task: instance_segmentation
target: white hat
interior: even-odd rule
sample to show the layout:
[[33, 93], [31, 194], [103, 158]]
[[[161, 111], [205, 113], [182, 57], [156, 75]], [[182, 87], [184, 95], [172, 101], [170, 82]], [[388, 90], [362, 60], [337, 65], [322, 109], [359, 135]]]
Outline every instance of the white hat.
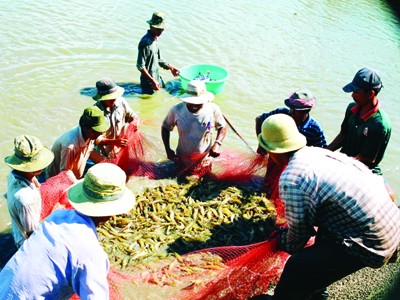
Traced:
[[203, 104], [211, 101], [215, 98], [213, 93], [207, 91], [206, 86], [204, 81], [198, 80], [193, 80], [188, 83], [185, 93], [179, 97], [182, 101], [193, 104]]
[[85, 215], [94, 217], [111, 216], [125, 213], [132, 209], [135, 204], [135, 197], [132, 191], [126, 188], [126, 175], [122, 169], [115, 164], [107, 163], [98, 163], [89, 169], [86, 176], [68, 189], [68, 199], [73, 208]]

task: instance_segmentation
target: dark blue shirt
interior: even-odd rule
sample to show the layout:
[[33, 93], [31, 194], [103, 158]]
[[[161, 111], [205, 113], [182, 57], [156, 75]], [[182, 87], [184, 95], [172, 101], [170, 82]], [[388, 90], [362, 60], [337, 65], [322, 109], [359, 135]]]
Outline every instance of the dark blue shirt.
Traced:
[[[299, 132], [305, 136], [307, 140], [307, 146], [312, 146], [325, 148], [327, 145], [326, 139], [323, 131], [319, 123], [309, 115], [306, 121], [298, 126]], [[262, 122], [269, 116], [281, 113], [282, 114], [290, 115], [290, 109], [284, 107], [282, 108], [278, 108], [272, 111], [267, 113], [263, 113], [260, 117], [260, 121]]]

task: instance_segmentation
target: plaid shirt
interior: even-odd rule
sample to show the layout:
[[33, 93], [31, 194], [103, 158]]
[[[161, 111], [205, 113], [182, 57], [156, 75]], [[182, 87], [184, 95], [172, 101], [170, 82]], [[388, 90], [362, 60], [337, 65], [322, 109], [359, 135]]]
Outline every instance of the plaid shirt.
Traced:
[[382, 178], [374, 174], [362, 163], [341, 153], [313, 147], [304, 147], [295, 153], [291, 158], [287, 167], [280, 177], [279, 188], [280, 196], [286, 207], [286, 217], [289, 231], [282, 233], [281, 240], [283, 247], [287, 252], [292, 253], [303, 248], [311, 236], [315, 235], [315, 227], [319, 227], [334, 238], [336, 242], [345, 246], [349, 254], [359, 257], [363, 262], [372, 267], [379, 267], [389, 259], [399, 247], [400, 239], [400, 210], [391, 200], [386, 189]]

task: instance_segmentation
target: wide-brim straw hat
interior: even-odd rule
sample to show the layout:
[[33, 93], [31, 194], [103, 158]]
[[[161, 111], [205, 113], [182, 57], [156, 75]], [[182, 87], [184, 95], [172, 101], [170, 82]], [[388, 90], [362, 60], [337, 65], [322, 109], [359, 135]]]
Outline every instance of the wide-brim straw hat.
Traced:
[[306, 146], [306, 140], [305, 136], [300, 133], [293, 118], [285, 114], [276, 114], [267, 118], [263, 123], [261, 132], [258, 136], [259, 143], [263, 148], [269, 152], [274, 153], [284, 153], [291, 152], [297, 150]]
[[98, 163], [89, 169], [85, 177], [69, 188], [68, 193], [68, 199], [73, 208], [82, 214], [93, 217], [113, 216], [129, 212], [134, 206], [136, 201], [133, 192], [126, 187], [126, 175], [122, 169], [115, 164], [107, 163]]
[[193, 80], [188, 83], [185, 93], [179, 97], [182, 101], [193, 104], [204, 104], [208, 102], [213, 101], [214, 97], [213, 93], [207, 91], [205, 82], [200, 80]]
[[94, 100], [99, 101], [109, 100], [116, 99], [120, 97], [124, 94], [125, 89], [117, 85], [113, 79], [109, 77], [105, 77], [100, 80], [96, 82], [96, 85], [97, 91], [96, 95], [92, 97]]
[[52, 151], [42, 145], [42, 144], [38, 138], [33, 136], [27, 135], [22, 135], [14, 138], [14, 154], [5, 158], [4, 160], [7, 165], [13, 169], [24, 172], [34, 172], [42, 170], [48, 166], [54, 159], [54, 155]]
[[169, 27], [169, 23], [168, 25], [165, 21], [166, 14], [162, 12], [154, 12], [151, 19], [146, 22], [151, 26], [155, 28], [161, 29], [165, 29]]

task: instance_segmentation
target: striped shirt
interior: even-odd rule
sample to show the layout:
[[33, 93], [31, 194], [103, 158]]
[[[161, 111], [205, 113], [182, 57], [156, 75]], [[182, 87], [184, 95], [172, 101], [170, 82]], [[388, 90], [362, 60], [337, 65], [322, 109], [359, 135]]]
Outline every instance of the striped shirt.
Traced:
[[385, 263], [399, 247], [400, 239], [400, 210], [391, 200], [386, 190], [382, 177], [374, 174], [362, 163], [341, 153], [313, 147], [304, 147], [295, 153], [290, 159], [287, 167], [280, 177], [279, 188], [280, 196], [286, 207], [285, 212], [289, 230], [281, 235], [281, 240], [283, 247], [287, 252], [292, 253], [304, 247], [310, 237], [316, 234], [314, 227], [318, 227], [327, 232], [334, 238], [337, 243], [345, 246], [348, 253], [359, 258], [370, 267], [379, 267]]
[[[324, 133], [319, 123], [309, 115], [307, 120], [298, 126], [299, 132], [305, 136], [307, 141], [307, 146], [321, 147], [324, 148], [327, 146], [326, 137], [325, 139]], [[267, 113], [263, 113], [259, 118], [260, 118], [261, 123], [269, 116], [281, 113], [282, 114], [290, 115], [290, 109], [283, 107], [282, 108], [278, 108], [272, 111]]]

